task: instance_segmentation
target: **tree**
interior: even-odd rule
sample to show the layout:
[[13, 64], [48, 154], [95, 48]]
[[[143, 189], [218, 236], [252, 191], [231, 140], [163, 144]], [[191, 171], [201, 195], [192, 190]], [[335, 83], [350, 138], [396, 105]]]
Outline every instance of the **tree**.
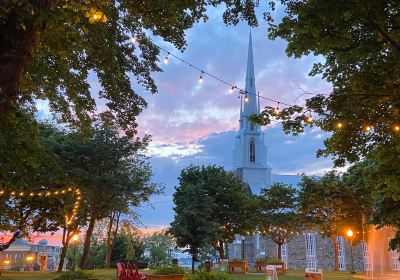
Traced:
[[259, 196], [260, 204], [260, 214], [258, 215], [259, 223], [259, 228], [262, 234], [268, 237], [278, 245], [278, 259], [282, 259], [281, 253], [282, 245], [290, 241], [294, 236], [298, 235], [301, 230], [305, 228], [305, 220], [302, 215], [298, 210], [298, 198], [296, 189], [292, 188], [291, 186], [280, 183], [274, 183], [268, 188], [261, 189], [261, 195]]
[[333, 172], [329, 172], [320, 178], [315, 178], [304, 176], [301, 183], [301, 189], [299, 195], [299, 210], [308, 218], [310, 227], [318, 228], [322, 236], [328, 237], [332, 240], [335, 254], [335, 270], [339, 270], [339, 246], [336, 237], [340, 235], [344, 236], [346, 231], [349, 227], [353, 229], [353, 232], [362, 232], [362, 220], [357, 208], [357, 198], [349, 187], [345, 186], [337, 173]]
[[191, 165], [180, 172], [179, 181], [180, 185], [184, 185], [188, 184], [195, 185], [203, 185], [207, 196], [211, 198], [213, 203], [210, 203], [208, 207], [213, 211], [209, 221], [215, 222], [218, 226], [212, 235], [211, 245], [219, 252], [220, 258], [224, 259], [225, 255], [224, 244], [233, 242], [237, 234], [244, 235], [255, 230], [256, 224], [254, 216], [254, 212], [256, 208], [256, 201], [245, 185], [235, 173], [225, 171], [222, 167], [218, 167], [214, 165], [204, 166], [195, 166]]
[[104, 123], [98, 122], [93, 128], [91, 136], [83, 139], [78, 133], [70, 132], [56, 139], [51, 149], [58, 156], [66, 171], [66, 176], [73, 185], [80, 187], [85, 201], [81, 208], [88, 221], [80, 267], [85, 267], [89, 251], [91, 238], [96, 221], [103, 219], [116, 209], [115, 206], [128, 208], [136, 206], [148, 200], [151, 195], [160, 191], [159, 187], [151, 182], [152, 173], [147, 159], [143, 154], [150, 138], [132, 140], [126, 136], [120, 135], [117, 129]]
[[175, 246], [175, 242], [173, 238], [167, 232], [164, 231], [160, 232], [156, 232], [147, 237], [144, 241], [146, 249], [149, 255], [147, 260], [150, 266], [154, 267], [169, 264], [172, 260], [172, 251]]
[[[158, 91], [150, 73], [162, 70], [157, 66], [159, 50], [150, 40], [150, 36], [159, 36], [182, 51], [186, 43], [184, 37], [185, 31], [201, 20], [207, 20], [207, 7], [215, 7], [222, 3], [226, 4], [224, 18], [225, 24], [237, 24], [239, 20], [247, 20], [251, 26], [258, 24], [254, 14], [255, 3], [251, 1], [235, 1], [209, 0], [200, 2], [195, 0], [185, 1], [175, 0], [166, 2], [160, 0], [147, 2], [100, 0], [85, 1], [75, 0], [23, 1], [3, 0], [0, 5], [0, 120], [7, 110], [35, 99], [47, 99], [53, 112], [61, 113], [63, 120], [78, 126], [89, 128], [90, 116], [95, 110], [96, 104], [95, 97], [91, 95], [88, 75], [93, 72], [101, 84], [101, 89], [98, 93], [99, 97], [106, 100], [106, 114], [128, 132], [133, 132], [136, 127], [136, 117], [146, 105], [145, 100], [137, 94], [129, 78], [130, 74], [134, 74], [134, 81], [152, 93]], [[136, 37], [136, 43], [130, 43], [130, 36]]]
[[172, 234], [176, 240], [176, 245], [180, 248], [184, 248], [183, 251], [188, 252], [192, 257], [192, 273], [194, 273], [194, 265], [196, 261], [198, 261], [208, 244], [209, 247], [212, 240], [212, 234], [218, 229], [219, 225], [212, 220], [213, 208], [209, 206], [214, 203], [213, 198], [208, 195], [204, 183], [192, 184], [182, 180], [174, 193], [174, 201], [175, 205], [174, 209], [175, 213], [174, 221], [172, 222], [168, 232]]

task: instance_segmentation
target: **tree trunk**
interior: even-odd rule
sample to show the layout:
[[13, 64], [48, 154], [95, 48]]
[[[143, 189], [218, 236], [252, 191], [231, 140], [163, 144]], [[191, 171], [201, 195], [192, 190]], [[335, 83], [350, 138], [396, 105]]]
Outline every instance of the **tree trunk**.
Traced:
[[331, 236], [331, 238], [333, 242], [334, 250], [335, 266], [334, 270], [337, 271], [339, 271], [339, 245], [337, 241], [336, 236]]
[[20, 230], [17, 230], [13, 235], [10, 240], [6, 243], [4, 244], [0, 244], [0, 252], [5, 250], [9, 248], [12, 244], [19, 236], [21, 232]]
[[62, 272], [62, 271], [64, 264], [65, 258], [69, 245], [69, 243], [74, 233], [74, 230], [67, 229], [66, 227], [63, 228], [62, 245], [63, 245], [61, 253], [60, 260], [57, 270], [57, 272]]
[[79, 268], [84, 269], [86, 264], [89, 252], [90, 247], [91, 237], [93, 233], [94, 227], [96, 220], [97, 216], [96, 212], [92, 212], [88, 227], [86, 233], [84, 244], [82, 257], [80, 261]]
[[278, 260], [282, 260], [282, 245], [283, 243], [278, 242], [277, 244], [278, 248], [277, 257]]
[[[114, 246], [118, 231], [121, 212], [114, 212], [112, 216], [110, 218], [110, 225], [108, 229], [107, 235], [106, 248], [106, 255], [105, 266], [106, 268], [110, 268], [111, 264], [111, 259], [112, 251]], [[114, 218], [115, 220], [115, 225], [114, 230], [112, 230], [112, 226], [114, 222]]]
[[196, 273], [195, 272], [195, 259], [193, 255], [192, 257], [192, 274]]
[[5, 22], [0, 25], [0, 118], [12, 107], [16, 104], [18, 97], [21, 79], [39, 44], [40, 39], [46, 25], [46, 19], [50, 17], [49, 12], [54, 9], [58, 1], [56, 0], [33, 0], [29, 2], [32, 8], [33, 15], [25, 17], [22, 23], [16, 21], [21, 17], [16, 14], [20, 13], [19, 8], [14, 8], [7, 17]]
[[66, 253], [68, 249], [68, 243], [62, 247], [61, 255], [60, 256], [60, 260], [57, 270], [57, 272], [62, 272], [62, 271], [64, 264]]

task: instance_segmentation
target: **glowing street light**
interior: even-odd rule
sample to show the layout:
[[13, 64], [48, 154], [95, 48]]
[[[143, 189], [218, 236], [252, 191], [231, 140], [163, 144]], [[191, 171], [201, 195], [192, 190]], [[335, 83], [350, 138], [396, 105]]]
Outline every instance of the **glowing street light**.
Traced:
[[351, 266], [350, 273], [351, 273], [355, 274], [356, 272], [354, 266], [353, 253], [352, 246], [353, 248], [352, 242], [353, 236], [354, 234], [352, 230], [350, 229], [348, 229], [346, 233], [350, 240], [350, 246], [351, 262]]
[[72, 270], [75, 270], [76, 256], [76, 251], [77, 243], [79, 239], [79, 235], [78, 234], [74, 234], [72, 237], [73, 245], [74, 245], [73, 252], [73, 259]]
[[33, 261], [34, 258], [32, 256], [28, 256], [26, 259], [28, 262]]

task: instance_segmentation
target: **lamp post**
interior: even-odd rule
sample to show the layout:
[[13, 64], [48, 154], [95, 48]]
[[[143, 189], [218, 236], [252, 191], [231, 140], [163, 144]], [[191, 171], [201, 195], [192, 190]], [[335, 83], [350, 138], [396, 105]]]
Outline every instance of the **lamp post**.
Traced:
[[354, 266], [353, 253], [352, 246], [353, 248], [352, 242], [353, 236], [353, 232], [350, 228], [346, 233], [350, 240], [350, 248], [351, 262], [351, 266], [350, 273], [351, 273], [355, 274], [356, 272]]
[[241, 252], [242, 254], [242, 260], [244, 260], [245, 259], [244, 254], [244, 246], [245, 236], [240, 237], [242, 238], [242, 244], [241, 242], [242, 248]]
[[75, 270], [76, 254], [77, 241], [79, 240], [79, 236], [78, 234], [74, 234], [72, 238], [73, 242], [73, 257], [72, 270]]

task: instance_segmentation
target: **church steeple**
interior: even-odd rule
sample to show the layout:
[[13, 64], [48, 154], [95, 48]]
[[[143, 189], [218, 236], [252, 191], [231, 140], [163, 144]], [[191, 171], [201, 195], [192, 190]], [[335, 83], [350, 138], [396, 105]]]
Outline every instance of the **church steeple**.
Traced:
[[246, 80], [245, 89], [247, 98], [247, 102], [244, 102], [243, 109], [241, 107], [240, 124], [240, 129], [248, 129], [252, 127], [251, 123], [247, 119], [248, 116], [259, 113], [259, 107], [257, 98], [255, 80], [253, 55], [252, 38], [251, 30], [249, 36], [248, 48], [247, 63]]

